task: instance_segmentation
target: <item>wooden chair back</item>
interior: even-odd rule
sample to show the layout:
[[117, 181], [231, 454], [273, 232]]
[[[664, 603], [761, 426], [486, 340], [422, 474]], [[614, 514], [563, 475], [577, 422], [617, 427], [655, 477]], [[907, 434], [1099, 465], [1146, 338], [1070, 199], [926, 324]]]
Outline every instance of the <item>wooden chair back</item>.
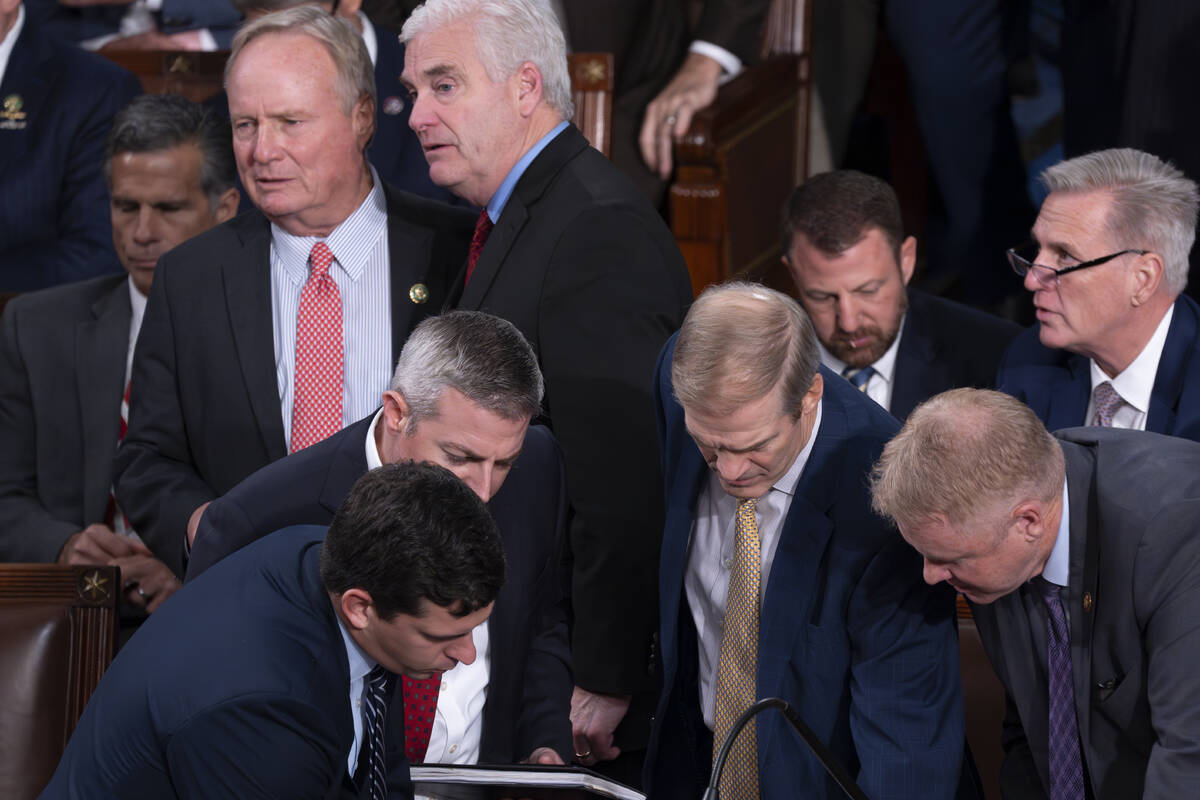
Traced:
[[48, 783], [87, 702], [115, 654], [118, 624], [119, 570], [114, 567], [79, 567], [50, 564], [0, 564], [0, 797], [13, 800], [36, 797]]
[[607, 157], [611, 155], [613, 85], [613, 55], [609, 53], [572, 53], [567, 56], [575, 113], [572, 121], [586, 137], [591, 145]]
[[202, 102], [223, 89], [225, 63], [228, 57], [228, 51], [204, 52], [137, 50], [102, 52], [112, 61], [134, 73], [142, 84], [143, 91], [148, 94], [179, 94], [194, 102]]

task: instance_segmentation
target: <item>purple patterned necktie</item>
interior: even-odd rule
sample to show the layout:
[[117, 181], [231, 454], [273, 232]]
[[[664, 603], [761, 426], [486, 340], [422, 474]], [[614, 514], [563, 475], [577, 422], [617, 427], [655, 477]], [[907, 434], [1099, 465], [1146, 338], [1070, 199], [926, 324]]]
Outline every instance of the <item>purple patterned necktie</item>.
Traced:
[[1049, 728], [1049, 769], [1051, 789], [1050, 796], [1056, 800], [1084, 800], [1085, 792], [1074, 698], [1069, 626], [1059, 593], [1059, 587], [1039, 577], [1033, 581], [1041, 595], [1047, 611], [1047, 653]]
[[1123, 398], [1116, 391], [1110, 381], [1103, 381], [1093, 389], [1093, 401], [1094, 411], [1091, 426], [1111, 427], [1114, 414], [1124, 402]]

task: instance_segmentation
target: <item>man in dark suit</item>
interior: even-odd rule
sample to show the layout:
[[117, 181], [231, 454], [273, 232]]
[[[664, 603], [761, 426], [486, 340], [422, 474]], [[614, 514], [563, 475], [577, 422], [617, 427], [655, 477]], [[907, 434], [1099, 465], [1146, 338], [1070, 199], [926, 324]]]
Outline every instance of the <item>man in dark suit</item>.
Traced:
[[0, 337], [0, 561], [117, 564], [128, 588], [124, 598], [134, 607], [154, 611], [179, 583], [157, 555], [156, 542], [139, 538], [112, 499], [112, 460], [127, 418], [125, 394], [131, 356], [159, 254], [232, 217], [238, 200], [229, 125], [217, 115], [176, 95], [139, 96], [116, 116], [105, 149], [103, 173], [108, 177], [113, 248], [129, 275], [100, 278], [19, 296], [6, 307]]
[[0, 0], [0, 55], [0, 92], [0, 213], [0, 291], [28, 291], [121, 271], [120, 264], [109, 246], [112, 234], [105, 209], [108, 199], [101, 170], [104, 141], [115, 113], [142, 90], [135, 76], [106, 60], [53, 41], [28, 18], [20, 0]]
[[[423, 760], [441, 763], [514, 763], [524, 759], [557, 764], [570, 757], [569, 704], [571, 685], [561, 562], [567, 516], [562, 456], [551, 434], [542, 426], [527, 427], [540, 405], [542, 381], [531, 347], [509, 322], [478, 312], [454, 311], [422, 321], [407, 340], [380, 411], [320, 443], [263, 468], [210, 505], [201, 520], [187, 569], [189, 581], [220, 559], [279, 528], [297, 524], [327, 524], [355, 480], [372, 466], [421, 459], [449, 468], [486, 502], [501, 531], [510, 579], [499, 594], [475, 663], [450, 673], [438, 697], [439, 710], [434, 730], [445, 728], [446, 736], [434, 735]], [[487, 702], [474, 706], [469, 700], [483, 687]]]
[[[421, 146], [408, 124], [411, 107], [406, 90], [399, 80], [403, 67], [404, 46], [400, 44], [397, 34], [377, 24], [361, 11], [361, 0], [342, 0], [337, 3], [308, 0], [232, 0], [233, 4], [249, 21], [271, 12], [308, 4], [317, 5], [347, 19], [361, 34], [373, 63], [377, 94], [376, 131], [367, 149], [367, 159], [386, 183], [405, 191], [444, 202], [456, 202], [457, 198], [447, 190], [432, 183]], [[207, 102], [228, 115], [228, 98], [223, 90]]]
[[1049, 193], [1032, 232], [1037, 243], [1009, 251], [1009, 261], [1031, 293], [1038, 324], [1018, 337], [1006, 352], [997, 377], [998, 388], [1026, 402], [1050, 430], [1081, 425], [1105, 425], [1200, 439], [1200, 306], [1182, 293], [1188, 279], [1188, 255], [1195, 237], [1198, 201], [1196, 184], [1178, 170], [1150, 154], [1130, 149], [1097, 151], [1048, 168], [1041, 177]]
[[[489, 312], [512, 321], [535, 347], [546, 382], [547, 419], [566, 452], [568, 491], [575, 514], [572, 525], [574, 629], [572, 643], [578, 690], [573, 703], [577, 754], [586, 764], [644, 746], [653, 688], [654, 578], [661, 527], [661, 506], [651, 402], [651, 378], [656, 352], [681, 319], [692, 294], [683, 260], [666, 226], [635, 188], [570, 125], [571, 101], [562, 34], [547, 5], [526, 0], [504, 0], [502, 13], [484, 9], [459, 13], [434, 0], [413, 13], [401, 34], [407, 45], [403, 80], [413, 93], [411, 124], [425, 148], [433, 181], [483, 208], [467, 269], [453, 285], [450, 306]], [[609, 738], [637, 692], [645, 699], [645, 712], [627, 726], [615, 748]], [[507, 58], [475, 47], [501, 38], [515, 43]]]
[[344, 21], [314, 7], [299, 7], [261, 18], [240, 30], [230, 57], [228, 86], [234, 131], [234, 149], [243, 184], [257, 208], [165, 255], [151, 297], [133, 371], [131, 428], [117, 456], [117, 496], [136, 528], [158, 540], [160, 557], [181, 575], [185, 534], [193, 531], [205, 505], [257, 469], [370, 413], [387, 387], [395, 357], [412, 327], [444, 300], [447, 279], [465, 253], [471, 214], [386, 188], [362, 154], [374, 128], [374, 76], [361, 37]]
[[917, 243], [913, 236], [904, 237], [899, 203], [894, 191], [885, 181], [856, 171], [844, 170], [814, 175], [792, 193], [784, 216], [782, 259], [793, 277], [800, 301], [816, 327], [822, 364], [847, 378], [901, 421], [920, 402], [944, 390], [964, 386], [992, 388], [997, 367], [1007, 345], [1021, 331], [1015, 324], [948, 300], [906, 288], [915, 268]]
[[241, 551], [184, 589], [123, 648], [93, 694], [45, 793], [49, 797], [175, 797], [374, 798], [411, 795], [407, 764], [388, 720], [401, 712], [386, 700], [398, 674], [421, 680], [477, 658], [471, 631], [487, 619], [506, 574], [501, 542], [484, 505], [467, 486], [439, 466], [398, 463], [364, 474], [328, 527], [290, 527]]
[[924, 557], [927, 582], [946, 581], [970, 599], [982, 642], [1009, 698], [1000, 786], [1005, 797], [1114, 800], [1118, 798], [1191, 796], [1200, 780], [1200, 725], [1193, 702], [1199, 687], [1195, 662], [1200, 645], [1194, 612], [1200, 600], [1200, 538], [1195, 535], [1200, 506], [1200, 445], [1150, 433], [1076, 427], [1051, 435], [1026, 405], [998, 392], [963, 389], [937, 396], [912, 414], [899, 435], [887, 445], [875, 473], [874, 506], [897, 522], [902, 534]]
[[[729, 735], [734, 720], [756, 699], [777, 696], [787, 701], [872, 798], [953, 798], [965, 747], [952, 593], [922, 585], [919, 558], [884, 520], [872, 514], [865, 482], [872, 463], [897, 428], [896, 420], [819, 364], [813, 326], [789, 297], [759, 285], [732, 283], [705, 291], [690, 310], [677, 339], [665, 348], [658, 367], [658, 407], [667, 496], [667, 513], [659, 590], [664, 684], [646, 764], [647, 795], [657, 798], [697, 798], [708, 779], [715, 751]], [[802, 786], [813, 798], [842, 796], [805, 743], [776, 714], [760, 716], [743, 730], [726, 763], [719, 790], [722, 797], [792, 798]]]

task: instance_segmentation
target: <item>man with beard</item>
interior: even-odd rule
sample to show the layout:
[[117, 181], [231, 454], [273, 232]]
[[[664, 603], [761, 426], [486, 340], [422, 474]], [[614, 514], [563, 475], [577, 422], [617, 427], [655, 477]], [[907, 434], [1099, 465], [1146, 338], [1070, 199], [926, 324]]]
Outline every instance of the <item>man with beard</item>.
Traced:
[[850, 169], [815, 175], [793, 192], [783, 220], [783, 260], [795, 282], [800, 300], [816, 328], [822, 364], [843, 376], [902, 421], [919, 402], [952, 387], [994, 387], [996, 369], [1007, 346], [1020, 330], [1017, 325], [963, 305], [907, 288], [916, 263], [916, 238], [904, 237], [899, 204], [893, 188], [880, 179]]

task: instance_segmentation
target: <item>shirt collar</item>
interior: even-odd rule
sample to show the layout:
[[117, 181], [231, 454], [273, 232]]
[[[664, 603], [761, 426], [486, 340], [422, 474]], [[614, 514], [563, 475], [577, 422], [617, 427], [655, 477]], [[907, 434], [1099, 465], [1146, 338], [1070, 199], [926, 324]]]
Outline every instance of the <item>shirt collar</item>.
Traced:
[[368, 471], [381, 467], [383, 464], [378, 448], [375, 436], [376, 428], [381, 422], [383, 415], [382, 406], [376, 413], [368, 429], [365, 444], [365, 451], [367, 467]]
[[[890, 385], [892, 381], [899, 344], [903, 333], [906, 314], [901, 316], [896, 336], [887, 350], [881, 357], [870, 366], [878, 376]], [[825, 366], [839, 374], [843, 373], [847, 366], [845, 362], [839, 359], [826, 349], [819, 340], [818, 345], [820, 360]]]
[[493, 223], [498, 221], [517, 183], [530, 164], [551, 141], [569, 125], [568, 121], [562, 121], [540, 139], [519, 159], [506, 176], [487, 204], [488, 215]]
[[1162, 318], [1151, 337], [1140, 353], [1128, 367], [1116, 376], [1110, 379], [1099, 367], [1094, 360], [1090, 360], [1091, 385], [1093, 389], [1102, 382], [1110, 381], [1114, 390], [1120, 395], [1121, 399], [1144, 414], [1148, 412], [1159, 363], [1173, 315], [1174, 304], [1172, 304]]
[[131, 330], [139, 331], [144, 315], [148, 298], [140, 292], [133, 283], [132, 277], [128, 277], [127, 283], [131, 306]]
[[1064, 478], [1062, 494], [1062, 512], [1054, 546], [1050, 556], [1042, 572], [1042, 578], [1049, 582], [1058, 586], [1067, 586], [1070, 572], [1070, 524], [1069, 499], [1067, 483]]
[[4, 77], [9, 59], [22, 30], [25, 17], [24, 4], [18, 6], [17, 18], [12, 28], [0, 43], [0, 82]]
[[287, 275], [293, 280], [302, 284], [308, 279], [307, 263], [313, 245], [322, 240], [329, 246], [337, 263], [351, 280], [357, 281], [365, 269], [371, 252], [379, 240], [375, 236], [362, 235], [366, 232], [387, 230], [386, 202], [381, 181], [375, 169], [371, 166], [372, 188], [360, 206], [325, 238], [310, 236], [297, 236], [289, 233], [274, 223], [271, 223], [272, 244]]
[[378, 58], [378, 42], [376, 32], [373, 25], [365, 14], [361, 10], [356, 12], [362, 27], [362, 37], [372, 65], [376, 65]]
[[794, 497], [795, 489], [813, 449], [815, 440], [818, 434], [822, 418], [823, 400], [818, 400], [814, 423], [807, 441], [788, 471], [773, 485], [772, 489], [782, 492], [790, 497]]
[[335, 617], [346, 649], [348, 661], [350, 682], [364, 678], [373, 669], [377, 662], [365, 653], [349, 634], [341, 618], [335, 613]]

